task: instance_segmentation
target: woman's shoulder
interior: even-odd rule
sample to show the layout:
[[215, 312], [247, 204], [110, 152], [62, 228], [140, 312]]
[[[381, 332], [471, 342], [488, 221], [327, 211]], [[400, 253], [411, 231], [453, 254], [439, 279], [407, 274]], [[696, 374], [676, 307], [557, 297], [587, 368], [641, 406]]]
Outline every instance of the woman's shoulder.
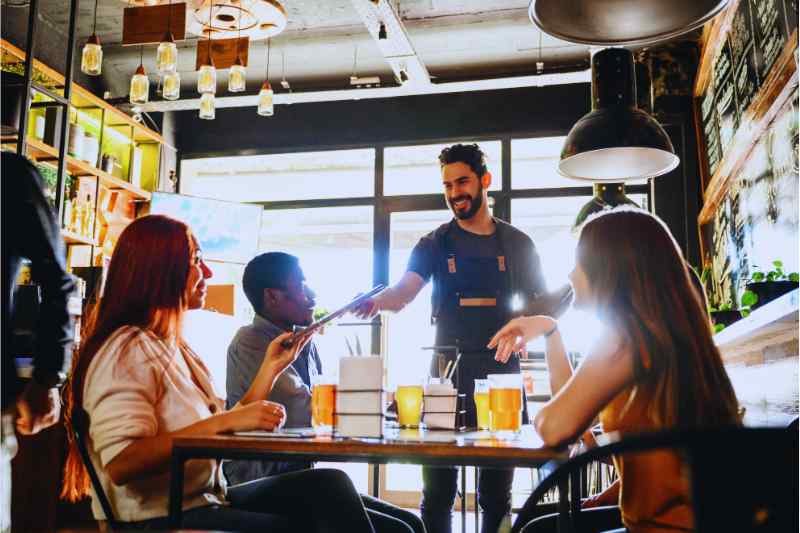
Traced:
[[162, 367], [165, 348], [163, 344], [152, 332], [137, 326], [122, 326], [113, 332], [97, 351], [87, 371], [87, 376], [99, 373], [112, 372], [116, 377], [124, 370], [129, 371], [133, 369], [141, 370], [154, 366]]

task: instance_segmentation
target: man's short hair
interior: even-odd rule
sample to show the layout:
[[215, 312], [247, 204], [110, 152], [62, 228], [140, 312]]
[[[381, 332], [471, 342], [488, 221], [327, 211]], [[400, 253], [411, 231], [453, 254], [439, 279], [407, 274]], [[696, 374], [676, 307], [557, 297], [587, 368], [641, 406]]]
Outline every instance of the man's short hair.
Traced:
[[263, 294], [265, 288], [285, 289], [291, 275], [300, 271], [299, 261], [297, 257], [283, 252], [270, 252], [256, 256], [245, 266], [243, 277], [243, 290], [256, 313], [262, 314]]
[[487, 173], [486, 156], [477, 144], [455, 144], [442, 150], [439, 156], [440, 167], [449, 164], [459, 162], [467, 164], [474, 173], [480, 178]]

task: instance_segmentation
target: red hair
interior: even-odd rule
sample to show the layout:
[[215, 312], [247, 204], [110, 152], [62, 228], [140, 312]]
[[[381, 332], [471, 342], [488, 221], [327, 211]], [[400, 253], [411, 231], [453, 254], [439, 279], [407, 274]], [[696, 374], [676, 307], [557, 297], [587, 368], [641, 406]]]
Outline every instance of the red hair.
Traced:
[[[74, 410], [82, 410], [84, 379], [92, 360], [103, 345], [120, 327], [133, 326], [148, 330], [165, 340], [181, 343], [180, 330], [183, 314], [187, 308], [186, 288], [191, 259], [197, 247], [188, 225], [164, 215], [150, 215], [134, 220], [120, 235], [109, 266], [102, 295], [90, 313], [85, 329], [84, 341], [77, 356], [73, 361], [73, 370], [65, 391], [65, 420], [70, 430]], [[70, 449], [65, 468], [61, 497], [72, 502], [89, 495], [90, 481], [73, 438], [72, 431], [68, 431]], [[79, 429], [86, 432], [88, 425]]]

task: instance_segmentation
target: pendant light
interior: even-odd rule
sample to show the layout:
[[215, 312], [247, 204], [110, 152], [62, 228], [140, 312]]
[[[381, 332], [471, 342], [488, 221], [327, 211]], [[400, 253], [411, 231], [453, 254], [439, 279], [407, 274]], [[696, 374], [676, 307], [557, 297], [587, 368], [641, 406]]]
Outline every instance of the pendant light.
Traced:
[[165, 100], [176, 100], [180, 98], [180, 76], [177, 70], [165, 73], [162, 80], [162, 95]]
[[98, 4], [98, 0], [95, 0], [93, 28], [93, 33], [89, 38], [82, 51], [81, 66], [81, 71], [86, 74], [92, 76], [101, 75], [103, 53], [99, 38], [96, 34], [96, 24]]
[[680, 163], [667, 134], [655, 119], [636, 107], [636, 89], [634, 64], [632, 51], [621, 48], [606, 48], [592, 55], [592, 110], [580, 119], [571, 129], [565, 141], [558, 166], [559, 173], [570, 178], [602, 182], [618, 182], [629, 179], [651, 178], [670, 172]]
[[159, 73], [164, 74], [175, 71], [177, 66], [177, 49], [171, 29], [171, 17], [172, 9], [170, 0], [169, 4], [169, 8], [167, 29], [157, 49], [156, 65]]
[[268, 80], [270, 53], [270, 38], [267, 41], [266, 56], [266, 70], [265, 79], [260, 90], [259, 95], [257, 113], [262, 116], [271, 116], [274, 114], [273, 97], [274, 93]]
[[616, 183], [597, 183], [593, 184], [593, 198], [583, 206], [576, 217], [574, 224], [574, 229], [576, 229], [591, 215], [621, 205], [629, 205], [633, 207], [639, 207], [635, 202], [625, 195], [625, 184], [621, 182]]
[[145, 72], [143, 65], [143, 45], [140, 49], [140, 63], [134, 75], [131, 80], [130, 87], [130, 104], [144, 104], [148, 102], [149, 96], [149, 80]]
[[571, 42], [601, 46], [628, 46], [645, 44], [672, 38], [702, 26], [729, 4], [729, 0], [621, 0], [609, 1], [587, 0], [531, 0], [529, 7], [529, 16], [533, 23], [550, 35]]
[[209, 93], [216, 94], [216, 70], [211, 52], [211, 48], [213, 36], [213, 30], [211, 24], [211, 18], [214, 5], [212, 1], [209, 11], [208, 35], [207, 52], [207, 62], [201, 66], [198, 72], [197, 87], [198, 92], [202, 94]]
[[209, 120], [213, 120], [215, 117], [215, 97], [214, 93], [203, 93], [201, 97], [199, 113], [199, 118]]
[[239, 46], [239, 42], [241, 37], [241, 5], [240, 7], [238, 24], [239, 30], [236, 42], [236, 56], [234, 64], [229, 68], [228, 91], [233, 93], [246, 91], [246, 69], [243, 64], [241, 57]]

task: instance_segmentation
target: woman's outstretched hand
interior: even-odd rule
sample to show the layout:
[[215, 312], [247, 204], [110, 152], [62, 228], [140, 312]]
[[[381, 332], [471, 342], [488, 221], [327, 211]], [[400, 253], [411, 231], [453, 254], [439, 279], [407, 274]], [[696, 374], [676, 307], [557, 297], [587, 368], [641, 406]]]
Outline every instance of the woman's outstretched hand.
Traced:
[[288, 347], [283, 347], [283, 342], [287, 340], [292, 334], [287, 332], [282, 334], [277, 337], [268, 345], [265, 356], [264, 362], [272, 367], [273, 372], [276, 376], [283, 372], [286, 368], [294, 362], [300, 352], [309, 341], [313, 334], [305, 335], [301, 335], [295, 339], [294, 343]]
[[541, 335], [553, 331], [557, 324], [553, 318], [541, 315], [526, 317], [519, 317], [512, 320], [496, 333], [487, 346], [490, 349], [496, 348], [495, 361], [506, 363], [513, 352], [520, 352], [525, 353], [527, 343]]

